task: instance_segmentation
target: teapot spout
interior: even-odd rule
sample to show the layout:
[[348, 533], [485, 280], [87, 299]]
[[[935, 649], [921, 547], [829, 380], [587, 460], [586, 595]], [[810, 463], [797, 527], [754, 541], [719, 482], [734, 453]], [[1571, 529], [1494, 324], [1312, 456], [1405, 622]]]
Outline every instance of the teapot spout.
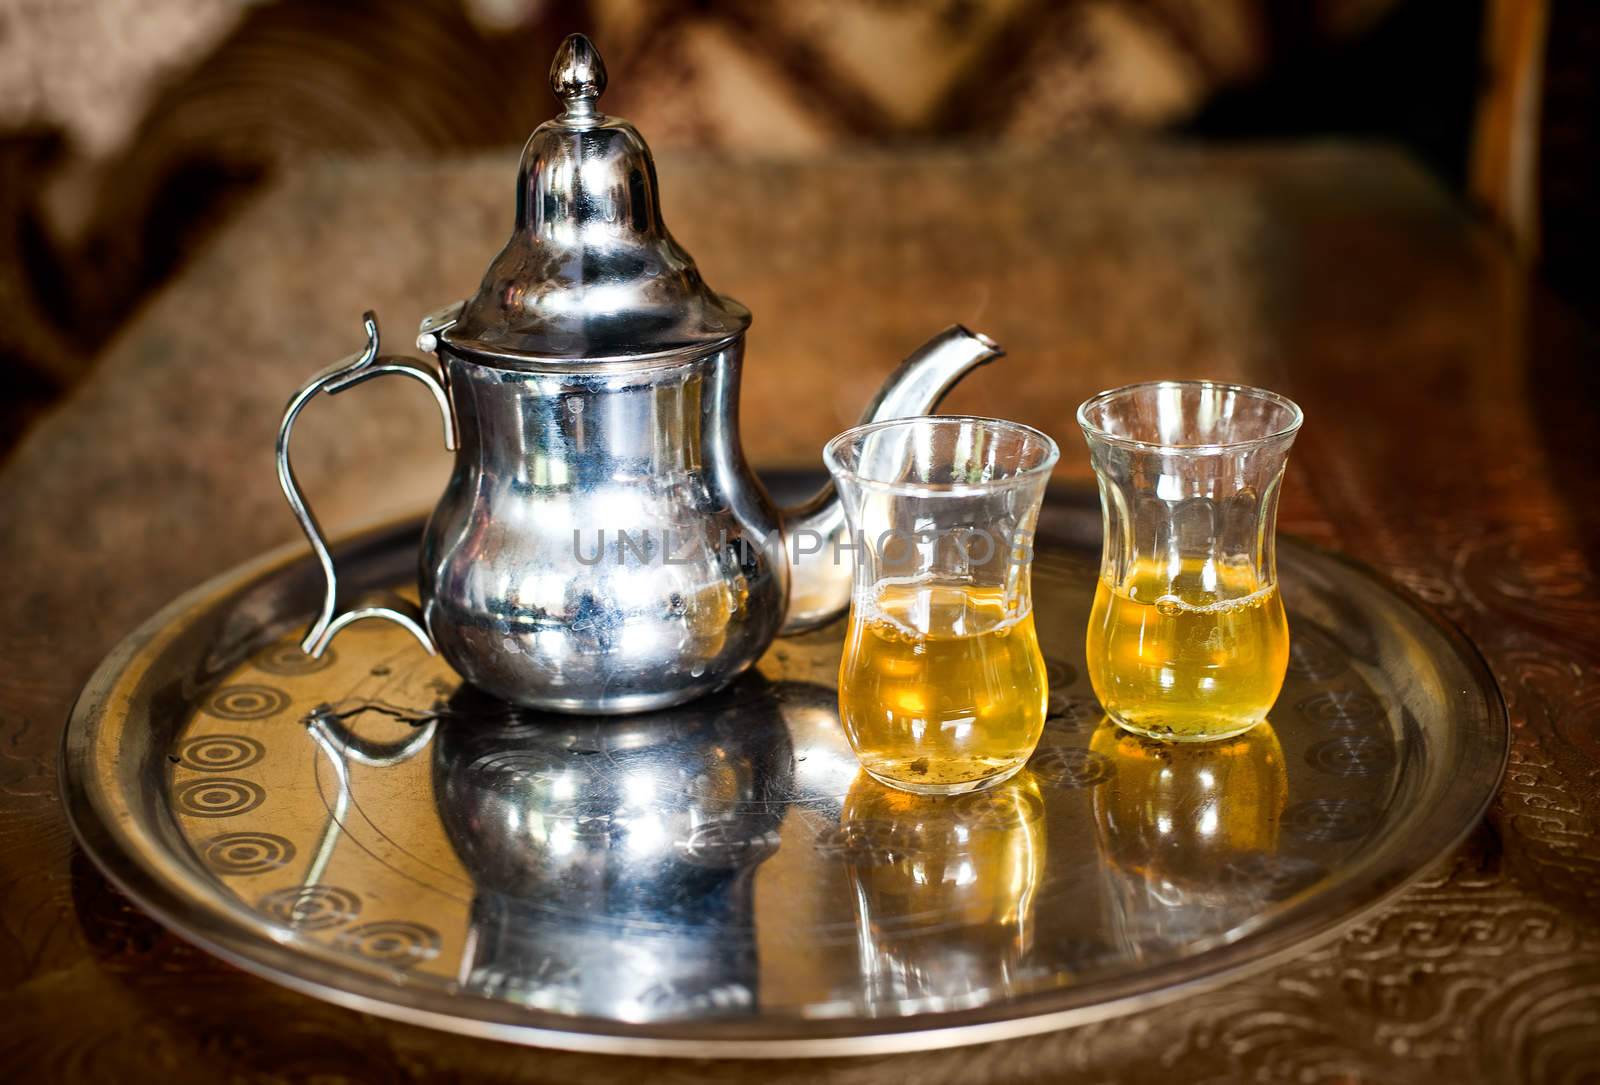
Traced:
[[[850, 550], [839, 546], [845, 540], [846, 516], [832, 481], [802, 505], [782, 510], [784, 549], [790, 561], [790, 598], [780, 635], [787, 635], [823, 625], [840, 615], [850, 603], [853, 568]], [[1003, 356], [1005, 351], [989, 337], [953, 324], [908, 356], [881, 389], [862, 417], [863, 424], [932, 413], [947, 393], [967, 372]]]

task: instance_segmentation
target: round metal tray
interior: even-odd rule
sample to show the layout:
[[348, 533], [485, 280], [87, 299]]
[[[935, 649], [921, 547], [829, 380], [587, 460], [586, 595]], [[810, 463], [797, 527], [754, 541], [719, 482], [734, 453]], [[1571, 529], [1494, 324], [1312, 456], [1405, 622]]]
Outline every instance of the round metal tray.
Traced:
[[[1279, 555], [1293, 638], [1292, 670], [1269, 726], [1220, 746], [1161, 747], [1123, 736], [1102, 720], [1082, 670], [1083, 632], [1095, 582], [1100, 520], [1092, 507], [1047, 504], [1034, 571], [1036, 619], [1051, 673], [1051, 720], [1028, 770], [999, 788], [950, 800], [888, 792], [859, 773], [836, 720], [835, 681], [843, 624], [775, 644], [754, 672], [719, 695], [668, 713], [609, 719], [537, 716], [477, 694], [399, 629], [376, 622], [351, 626], [322, 661], [301, 655], [294, 640], [320, 600], [319, 570], [299, 549], [267, 558], [182, 597], [112, 652], [82, 694], [66, 732], [62, 779], [75, 829], [89, 854], [120, 887], [177, 933], [243, 968], [318, 997], [401, 1020], [485, 1037], [578, 1050], [697, 1056], [793, 1056], [877, 1053], [992, 1040], [1085, 1022], [1189, 993], [1302, 950], [1358, 921], [1451, 849], [1483, 813], [1503, 769], [1509, 741], [1505, 710], [1484, 663], [1462, 636], [1364, 569], [1286, 539]], [[356, 588], [411, 583], [418, 523], [368, 533], [341, 548], [340, 573]]]

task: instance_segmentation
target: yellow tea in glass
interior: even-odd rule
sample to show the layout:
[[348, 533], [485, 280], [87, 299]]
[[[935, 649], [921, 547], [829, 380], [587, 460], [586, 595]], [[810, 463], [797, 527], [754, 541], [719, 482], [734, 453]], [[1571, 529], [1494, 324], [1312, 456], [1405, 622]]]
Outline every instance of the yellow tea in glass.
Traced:
[[1132, 729], [1149, 736], [1175, 739], [1223, 737], [1245, 731], [1267, 716], [1283, 683], [1288, 657], [1288, 629], [1282, 602], [1275, 584], [1262, 587], [1249, 568], [1190, 560], [1173, 569], [1145, 561], [1118, 587], [1102, 576], [1097, 587], [1086, 643], [1091, 681], [1106, 711]]
[[953, 794], [995, 785], [1020, 769], [1038, 743], [1046, 713], [1047, 681], [1032, 617], [1030, 570], [1033, 529], [1057, 448], [1048, 437], [1027, 427], [991, 419], [926, 416], [858, 427], [831, 441], [824, 452], [849, 520], [854, 583], [850, 623], [839, 675], [840, 715], [848, 738], [865, 771], [884, 784], [923, 794]]
[[1288, 664], [1289, 633], [1277, 582], [1274, 537], [1277, 500], [1288, 452], [1302, 418], [1298, 406], [1269, 391], [1209, 382], [1162, 382], [1119, 389], [1090, 399], [1079, 410], [1101, 492], [1104, 532], [1101, 572], [1086, 638], [1086, 658], [1090, 680], [1107, 714], [1124, 728], [1147, 737], [1175, 741], [1223, 739], [1242, 734], [1266, 718], [1281, 689]]
[[935, 581], [880, 583], [861, 620], [851, 624], [840, 673], [841, 713], [859, 760], [877, 777], [934, 788], [958, 786], [1009, 774], [1029, 758], [1043, 730], [1047, 697], [1045, 671], [1030, 609], [1019, 616], [1009, 612], [1001, 589]]

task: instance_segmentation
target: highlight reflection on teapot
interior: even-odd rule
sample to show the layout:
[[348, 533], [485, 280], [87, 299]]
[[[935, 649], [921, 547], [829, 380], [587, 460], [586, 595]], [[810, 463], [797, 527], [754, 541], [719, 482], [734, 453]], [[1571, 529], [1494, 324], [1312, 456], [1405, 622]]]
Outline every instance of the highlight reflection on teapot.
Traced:
[[866, 978], [869, 1005], [906, 1013], [981, 1002], [986, 994], [1010, 987], [1033, 943], [1035, 894], [1043, 876], [1046, 858], [1044, 803], [1033, 775], [1025, 770], [999, 786], [958, 797], [925, 796], [890, 788], [859, 772], [844, 801], [837, 832], [855, 899], [861, 965]]
[[757, 867], [775, 851], [793, 771], [793, 752], [782, 710], [784, 703], [827, 701], [827, 690], [750, 675], [694, 708], [622, 719], [543, 715], [509, 706], [465, 685], [453, 696], [435, 742], [434, 790], [445, 832], [476, 885], [461, 976], [464, 988], [481, 995], [553, 1010], [639, 1020], [749, 1012], [757, 990], [753, 887]]
[[1164, 743], [1130, 734], [1106, 719], [1092, 736], [1090, 749], [1116, 760], [1116, 773], [1094, 793], [1094, 810], [1113, 927], [1127, 951], [1139, 958], [1161, 944], [1176, 945], [1224, 933], [1255, 914], [1263, 904], [1262, 877], [1273, 873], [1280, 821], [1287, 800], [1288, 780], [1280, 743], [1268, 721], [1234, 739], [1208, 744]]

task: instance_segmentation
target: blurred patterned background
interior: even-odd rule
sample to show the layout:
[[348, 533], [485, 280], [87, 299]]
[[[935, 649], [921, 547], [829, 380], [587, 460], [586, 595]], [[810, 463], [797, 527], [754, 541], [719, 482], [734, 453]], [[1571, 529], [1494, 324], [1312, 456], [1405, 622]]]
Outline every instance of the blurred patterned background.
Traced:
[[[845, 145], [959, 140], [1041, 145], [1151, 131], [1194, 140], [1359, 134], [1404, 143], [1450, 187], [1465, 192], [1488, 33], [1484, 0], [712, 0], [341, 0], [0, 0], [0, 381], [0, 453], [43, 408], [77, 384], [129, 314], [275, 170], [306, 156], [384, 152], [420, 156], [517, 145], [552, 109], [545, 65], [560, 37], [580, 28], [598, 39], [613, 77], [605, 108], [634, 120], [657, 150], [691, 145], [739, 154], [823, 155]], [[1594, 166], [1585, 122], [1594, 115], [1593, 14], [1564, 15], [1557, 3], [1544, 126], [1547, 254], [1554, 260], [1582, 246], [1590, 232], [1549, 229], [1549, 216], [1583, 208]]]

